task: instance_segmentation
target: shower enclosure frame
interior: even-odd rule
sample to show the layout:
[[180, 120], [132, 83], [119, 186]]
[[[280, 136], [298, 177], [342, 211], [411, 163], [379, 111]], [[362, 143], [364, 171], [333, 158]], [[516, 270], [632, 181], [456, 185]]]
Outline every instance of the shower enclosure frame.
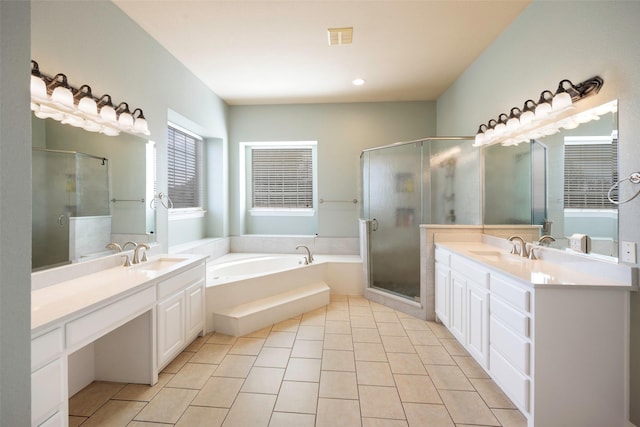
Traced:
[[[374, 286], [373, 275], [375, 271], [372, 260], [372, 238], [373, 229], [376, 225], [375, 219], [370, 215], [371, 209], [368, 191], [370, 183], [365, 181], [364, 173], [362, 186], [363, 200], [360, 224], [361, 244], [365, 277], [365, 297], [371, 300], [420, 318], [427, 318], [427, 305], [434, 301], [427, 301], [427, 289], [426, 264], [419, 243], [417, 248], [419, 265], [417, 267], [419, 271], [418, 283], [419, 295], [411, 299], [406, 296], [402, 296], [392, 291]], [[362, 150], [360, 158], [363, 163], [365, 154], [386, 149], [391, 149], [408, 145], [420, 145], [421, 149], [420, 162], [420, 216], [414, 219], [415, 223], [414, 229], [419, 242], [421, 224], [431, 223], [432, 210], [431, 191], [426, 191], [423, 187], [426, 183], [431, 190], [432, 176], [431, 166], [425, 171], [425, 160], [432, 159], [432, 154], [426, 157], [423, 152], [425, 145], [435, 141], [466, 141], [473, 143], [474, 138], [465, 136], [441, 137], [434, 136], [415, 140], [394, 143]], [[478, 156], [478, 180], [482, 175], [482, 149]], [[482, 222], [482, 185], [480, 185], [480, 203], [478, 207], [479, 218]], [[428, 200], [424, 199], [428, 196]]]

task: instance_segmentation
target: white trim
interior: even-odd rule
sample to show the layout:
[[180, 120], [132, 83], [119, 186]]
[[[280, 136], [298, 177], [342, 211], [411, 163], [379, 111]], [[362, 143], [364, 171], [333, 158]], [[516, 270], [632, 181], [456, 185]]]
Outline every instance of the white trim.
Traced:
[[249, 210], [251, 216], [315, 216], [315, 209], [309, 208], [310, 209], [305, 208], [293, 209], [283, 208], [279, 209], [275, 208], [253, 208]]
[[180, 209], [168, 209], [168, 220], [170, 221], [174, 220], [178, 220], [198, 218], [203, 218], [207, 211], [200, 208], [184, 208]]
[[611, 135], [607, 135], [603, 136], [564, 136], [564, 145], [589, 145], [608, 144], [612, 144], [613, 139]]
[[174, 123], [175, 122], [168, 121], [168, 126], [180, 131], [192, 137], [201, 141], [204, 141], [203, 137], [179, 125]]

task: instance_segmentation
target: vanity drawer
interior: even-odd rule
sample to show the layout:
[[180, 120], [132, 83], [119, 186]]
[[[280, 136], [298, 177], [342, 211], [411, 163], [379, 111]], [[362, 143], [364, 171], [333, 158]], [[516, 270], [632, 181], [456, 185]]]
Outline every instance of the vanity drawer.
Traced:
[[499, 276], [491, 275], [490, 284], [491, 293], [498, 296], [516, 308], [527, 313], [530, 313], [530, 291], [516, 286], [507, 281]]
[[31, 425], [38, 425], [59, 410], [61, 406], [67, 398], [64, 394], [67, 379], [65, 378], [62, 359], [60, 358], [31, 373]]
[[525, 413], [529, 413], [530, 389], [530, 380], [511, 366], [508, 361], [503, 358], [493, 347], [490, 347], [490, 373], [492, 377], [500, 387], [504, 390], [507, 395], [516, 405], [520, 409]]
[[205, 270], [204, 264], [201, 264], [191, 269], [158, 283], [158, 299], [160, 300], [175, 293], [184, 289], [200, 280], [205, 278], [206, 271]]
[[69, 322], [66, 326], [66, 339], [68, 347], [72, 347], [90, 338], [96, 339], [121, 325], [124, 321], [128, 321], [136, 314], [140, 313], [146, 308], [155, 303], [155, 287], [152, 286], [97, 310], [76, 320]]
[[501, 299], [497, 298], [492, 295], [490, 299], [491, 316], [501, 320], [506, 325], [518, 334], [524, 337], [530, 337], [530, 319], [527, 315], [512, 308], [508, 304], [504, 303]]
[[490, 346], [496, 350], [516, 368], [525, 374], [529, 374], [530, 370], [530, 346], [529, 342], [514, 333], [501, 322], [494, 317], [490, 317], [490, 329], [489, 333], [490, 341]]
[[63, 350], [63, 335], [62, 328], [56, 328], [56, 329], [34, 338], [31, 341], [31, 367], [32, 371], [42, 366], [60, 354]]
[[489, 285], [489, 272], [473, 262], [468, 261], [462, 257], [458, 256], [451, 256], [451, 269], [460, 273], [470, 279], [475, 283], [487, 289]]

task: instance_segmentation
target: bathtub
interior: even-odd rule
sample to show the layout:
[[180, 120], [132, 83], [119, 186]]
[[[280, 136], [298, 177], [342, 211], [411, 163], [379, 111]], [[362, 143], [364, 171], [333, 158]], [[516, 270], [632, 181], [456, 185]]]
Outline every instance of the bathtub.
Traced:
[[330, 287], [332, 294], [351, 295], [362, 295], [364, 291], [364, 277], [361, 257], [354, 255], [314, 255], [314, 263], [304, 265], [304, 256], [300, 254], [266, 254], [230, 253], [207, 263], [206, 284], [206, 309], [207, 333], [215, 330], [213, 314], [228, 308], [267, 298], [315, 283], [324, 282]]

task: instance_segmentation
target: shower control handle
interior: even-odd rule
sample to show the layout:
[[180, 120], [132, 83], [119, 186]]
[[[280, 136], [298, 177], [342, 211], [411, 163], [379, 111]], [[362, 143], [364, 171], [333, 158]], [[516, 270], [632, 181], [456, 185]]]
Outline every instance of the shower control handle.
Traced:
[[371, 221], [372, 227], [372, 231], [377, 231], [378, 229], [378, 222], [376, 218], [373, 218]]
[[64, 226], [63, 219], [65, 218], [65, 214], [60, 214], [58, 218], [58, 222], [59, 226]]

